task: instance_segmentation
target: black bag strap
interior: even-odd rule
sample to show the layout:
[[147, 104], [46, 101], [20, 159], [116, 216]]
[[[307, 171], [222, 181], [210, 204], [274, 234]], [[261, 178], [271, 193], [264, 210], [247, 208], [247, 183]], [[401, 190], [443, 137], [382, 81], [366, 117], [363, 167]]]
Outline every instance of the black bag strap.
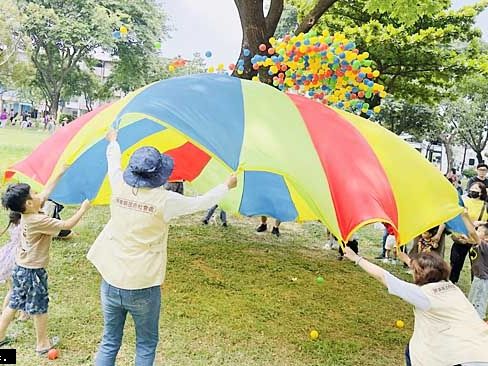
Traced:
[[485, 211], [487, 202], [485, 201], [484, 200], [483, 205], [478, 218], [478, 221], [482, 221], [482, 219], [484, 212]]

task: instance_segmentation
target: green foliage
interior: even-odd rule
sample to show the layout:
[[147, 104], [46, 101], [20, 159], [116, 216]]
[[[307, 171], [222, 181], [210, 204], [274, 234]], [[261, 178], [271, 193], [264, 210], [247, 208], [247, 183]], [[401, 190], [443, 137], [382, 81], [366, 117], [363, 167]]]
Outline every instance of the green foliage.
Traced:
[[20, 2], [23, 15], [23, 31], [32, 41], [32, 52], [31, 57], [37, 71], [37, 84], [41, 89], [50, 105], [51, 114], [56, 115], [62, 90], [71, 73], [75, 71], [79, 64], [97, 47], [110, 47], [113, 43], [111, 34], [112, 26], [116, 20], [98, 1], [92, 0], [59, 1], [55, 0], [24, 0]]
[[370, 0], [365, 3], [364, 9], [370, 13], [388, 14], [391, 18], [408, 26], [413, 24], [424, 16], [429, 16], [435, 14], [451, 5], [451, 1], [447, 0], [424, 0], [412, 2], [411, 0]]
[[471, 168], [463, 170], [462, 174], [467, 178], [469, 179], [470, 178], [477, 176], [477, 172], [474, 168]]
[[287, 34], [292, 34], [296, 28], [298, 24], [298, 11], [296, 7], [288, 3], [285, 2], [283, 11], [276, 29], [274, 33], [274, 38], [281, 38]]
[[[90, 62], [90, 56], [95, 49], [107, 49], [118, 61], [113, 71], [111, 87], [128, 91], [148, 83], [145, 77], [155, 57], [155, 42], [162, 37], [164, 16], [159, 7], [153, 0], [116, 1], [112, 0], [75, 0], [71, 1], [51, 0], [19, 0], [23, 17], [23, 31], [32, 41], [32, 52], [31, 57], [37, 71], [37, 84], [41, 89], [50, 105], [51, 114], [56, 114], [61, 93], [70, 94], [76, 89], [86, 91], [89, 98], [97, 93], [91, 93], [99, 88], [92, 76], [81, 86], [79, 79], [79, 68], [81, 64]], [[123, 26], [128, 30], [128, 34], [117, 40], [112, 34]], [[78, 79], [74, 86], [66, 86], [67, 80]]]
[[59, 116], [59, 121], [60, 123], [64, 122], [68, 123], [74, 120], [76, 117], [69, 113], [61, 113]]
[[85, 100], [85, 104], [88, 111], [91, 111], [93, 106], [93, 101], [106, 99], [111, 96], [107, 94], [106, 89], [99, 77], [94, 74], [92, 70], [87, 70], [76, 68], [67, 78], [65, 86], [63, 87], [62, 96], [65, 101], [77, 96], [83, 96]]
[[117, 14], [119, 21], [118, 26], [125, 25], [129, 30], [127, 39], [123, 37], [115, 42], [114, 54], [118, 59], [108, 81], [108, 85], [113, 89], [118, 89], [126, 93], [141, 87], [155, 80], [155, 74], [159, 70], [158, 66], [160, 62], [157, 56], [158, 51], [155, 46], [163, 37], [167, 30], [165, 26], [166, 17], [160, 6], [153, 0], [120, 1], [108, 0], [101, 1], [111, 13]]
[[[412, 2], [402, 1], [340, 0], [324, 15], [314, 29], [318, 30], [327, 29], [332, 32], [342, 32], [350, 39], [354, 40], [358, 49], [368, 51], [377, 68], [381, 73], [378, 82], [386, 86], [386, 91], [398, 98], [407, 100], [414, 103], [424, 103], [433, 104], [450, 96], [447, 90], [460, 82], [464, 75], [481, 73], [487, 64], [487, 54], [480, 40], [480, 31], [474, 27], [476, 16], [488, 6], [488, 1], [484, 0], [472, 6], [468, 6], [458, 10], [449, 10], [449, 4], [445, 1], [417, 1], [417, 7], [413, 6], [412, 9], [420, 9], [422, 16], [414, 22], [408, 21], [404, 24], [391, 14], [373, 10], [377, 6], [383, 11], [396, 4], [406, 4]], [[409, 13], [402, 8], [402, 12]]]
[[18, 53], [21, 48], [26, 48], [25, 40], [20, 30], [21, 16], [19, 10], [15, 4], [14, 0], [2, 0], [0, 3], [0, 85], [7, 88], [12, 86], [15, 80], [14, 74], [23, 60], [19, 60]]
[[391, 98], [387, 98], [384, 102], [381, 111], [375, 119], [391, 131], [398, 135], [405, 133], [411, 134], [421, 141], [430, 132], [434, 130], [438, 130], [438, 122], [436, 110], [426, 105], [420, 104], [413, 104], [403, 100], [399, 100]]

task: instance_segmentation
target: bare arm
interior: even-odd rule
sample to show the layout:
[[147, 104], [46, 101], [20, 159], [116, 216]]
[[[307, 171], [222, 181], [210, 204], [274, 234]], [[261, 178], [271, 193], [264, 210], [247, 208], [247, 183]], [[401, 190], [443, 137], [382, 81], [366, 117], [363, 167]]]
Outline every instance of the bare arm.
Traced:
[[69, 230], [76, 226], [79, 222], [84, 214], [87, 212], [90, 207], [90, 202], [86, 199], [82, 204], [80, 208], [78, 210], [73, 216], [66, 220], [62, 220], [64, 221], [64, 225], [67, 230]]
[[63, 166], [62, 170], [59, 173], [54, 179], [47, 183], [43, 190], [39, 195], [41, 200], [41, 207], [47, 199], [48, 199], [52, 192], [55, 188], [68, 168], [68, 166]]
[[345, 247], [344, 251], [345, 257], [354, 262], [370, 275], [376, 279], [380, 282], [385, 286], [387, 286], [385, 275], [386, 271], [382, 268], [368, 261], [362, 257], [358, 255], [349, 247]]

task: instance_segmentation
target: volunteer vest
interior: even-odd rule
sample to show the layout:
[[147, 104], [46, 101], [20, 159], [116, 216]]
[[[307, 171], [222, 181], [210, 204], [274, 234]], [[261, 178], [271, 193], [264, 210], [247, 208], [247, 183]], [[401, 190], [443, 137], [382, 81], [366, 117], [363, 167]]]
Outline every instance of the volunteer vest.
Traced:
[[414, 332], [409, 344], [412, 366], [452, 366], [458, 364], [473, 362], [488, 362], [488, 325], [480, 319], [473, 306], [458, 287], [448, 281], [442, 281], [421, 286], [422, 291], [430, 301], [431, 307], [426, 311], [415, 308], [415, 323]]
[[164, 281], [167, 258], [167, 240], [169, 224], [164, 221], [162, 208], [168, 193], [163, 187], [152, 189], [134, 188], [123, 182], [113, 187], [110, 207], [111, 218], [89, 250], [87, 257], [96, 267], [106, 282], [116, 287], [124, 289], [141, 289], [161, 285]]

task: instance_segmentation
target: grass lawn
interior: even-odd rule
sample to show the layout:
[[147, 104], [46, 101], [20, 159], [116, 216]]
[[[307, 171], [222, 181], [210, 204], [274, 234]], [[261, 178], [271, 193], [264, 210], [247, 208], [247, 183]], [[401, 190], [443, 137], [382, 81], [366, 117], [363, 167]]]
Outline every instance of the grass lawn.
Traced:
[[[259, 219], [230, 217], [230, 227], [225, 229], [217, 225], [201, 226], [201, 214], [175, 220], [170, 231], [168, 254], [168, 271], [163, 290], [163, 309], [160, 324], [160, 341], [155, 365], [303, 365], [344, 366], [348, 365], [379, 366], [403, 365], [403, 350], [412, 332], [413, 318], [411, 307], [400, 300], [388, 295], [384, 288], [351, 263], [336, 260], [336, 252], [321, 249], [326, 236], [318, 223], [283, 223], [281, 239], [273, 238], [270, 233], [259, 235], [253, 231]], [[61, 336], [60, 357], [56, 362], [38, 358], [34, 353], [35, 341], [32, 321], [14, 323], [8, 332], [16, 336], [17, 364], [25, 366], [50, 365], [74, 366], [91, 365], [101, 336], [103, 323], [99, 299], [100, 276], [85, 258], [86, 252], [108, 219], [108, 208], [94, 207], [76, 230], [79, 235], [68, 241], [53, 241], [49, 268], [50, 282], [50, 334]], [[0, 173], [13, 162], [24, 157], [47, 136], [40, 131], [0, 130]], [[360, 250], [364, 256], [373, 257], [378, 253], [382, 233], [368, 226], [360, 231]], [[117, 365], [133, 365], [135, 341], [133, 325], [129, 318]], [[463, 271], [461, 286], [466, 292], [468, 285], [469, 264]], [[386, 266], [405, 280], [409, 277], [400, 266]], [[321, 334], [318, 340], [312, 342], [307, 335], [314, 328]], [[394, 328], [396, 319], [405, 320], [405, 329]], [[0, 218], [0, 228], [6, 225], [6, 215], [4, 211]], [[326, 282], [321, 285], [314, 280], [321, 274]], [[62, 216], [67, 217], [75, 210], [70, 206]], [[0, 297], [5, 295], [5, 286], [0, 287]]]

